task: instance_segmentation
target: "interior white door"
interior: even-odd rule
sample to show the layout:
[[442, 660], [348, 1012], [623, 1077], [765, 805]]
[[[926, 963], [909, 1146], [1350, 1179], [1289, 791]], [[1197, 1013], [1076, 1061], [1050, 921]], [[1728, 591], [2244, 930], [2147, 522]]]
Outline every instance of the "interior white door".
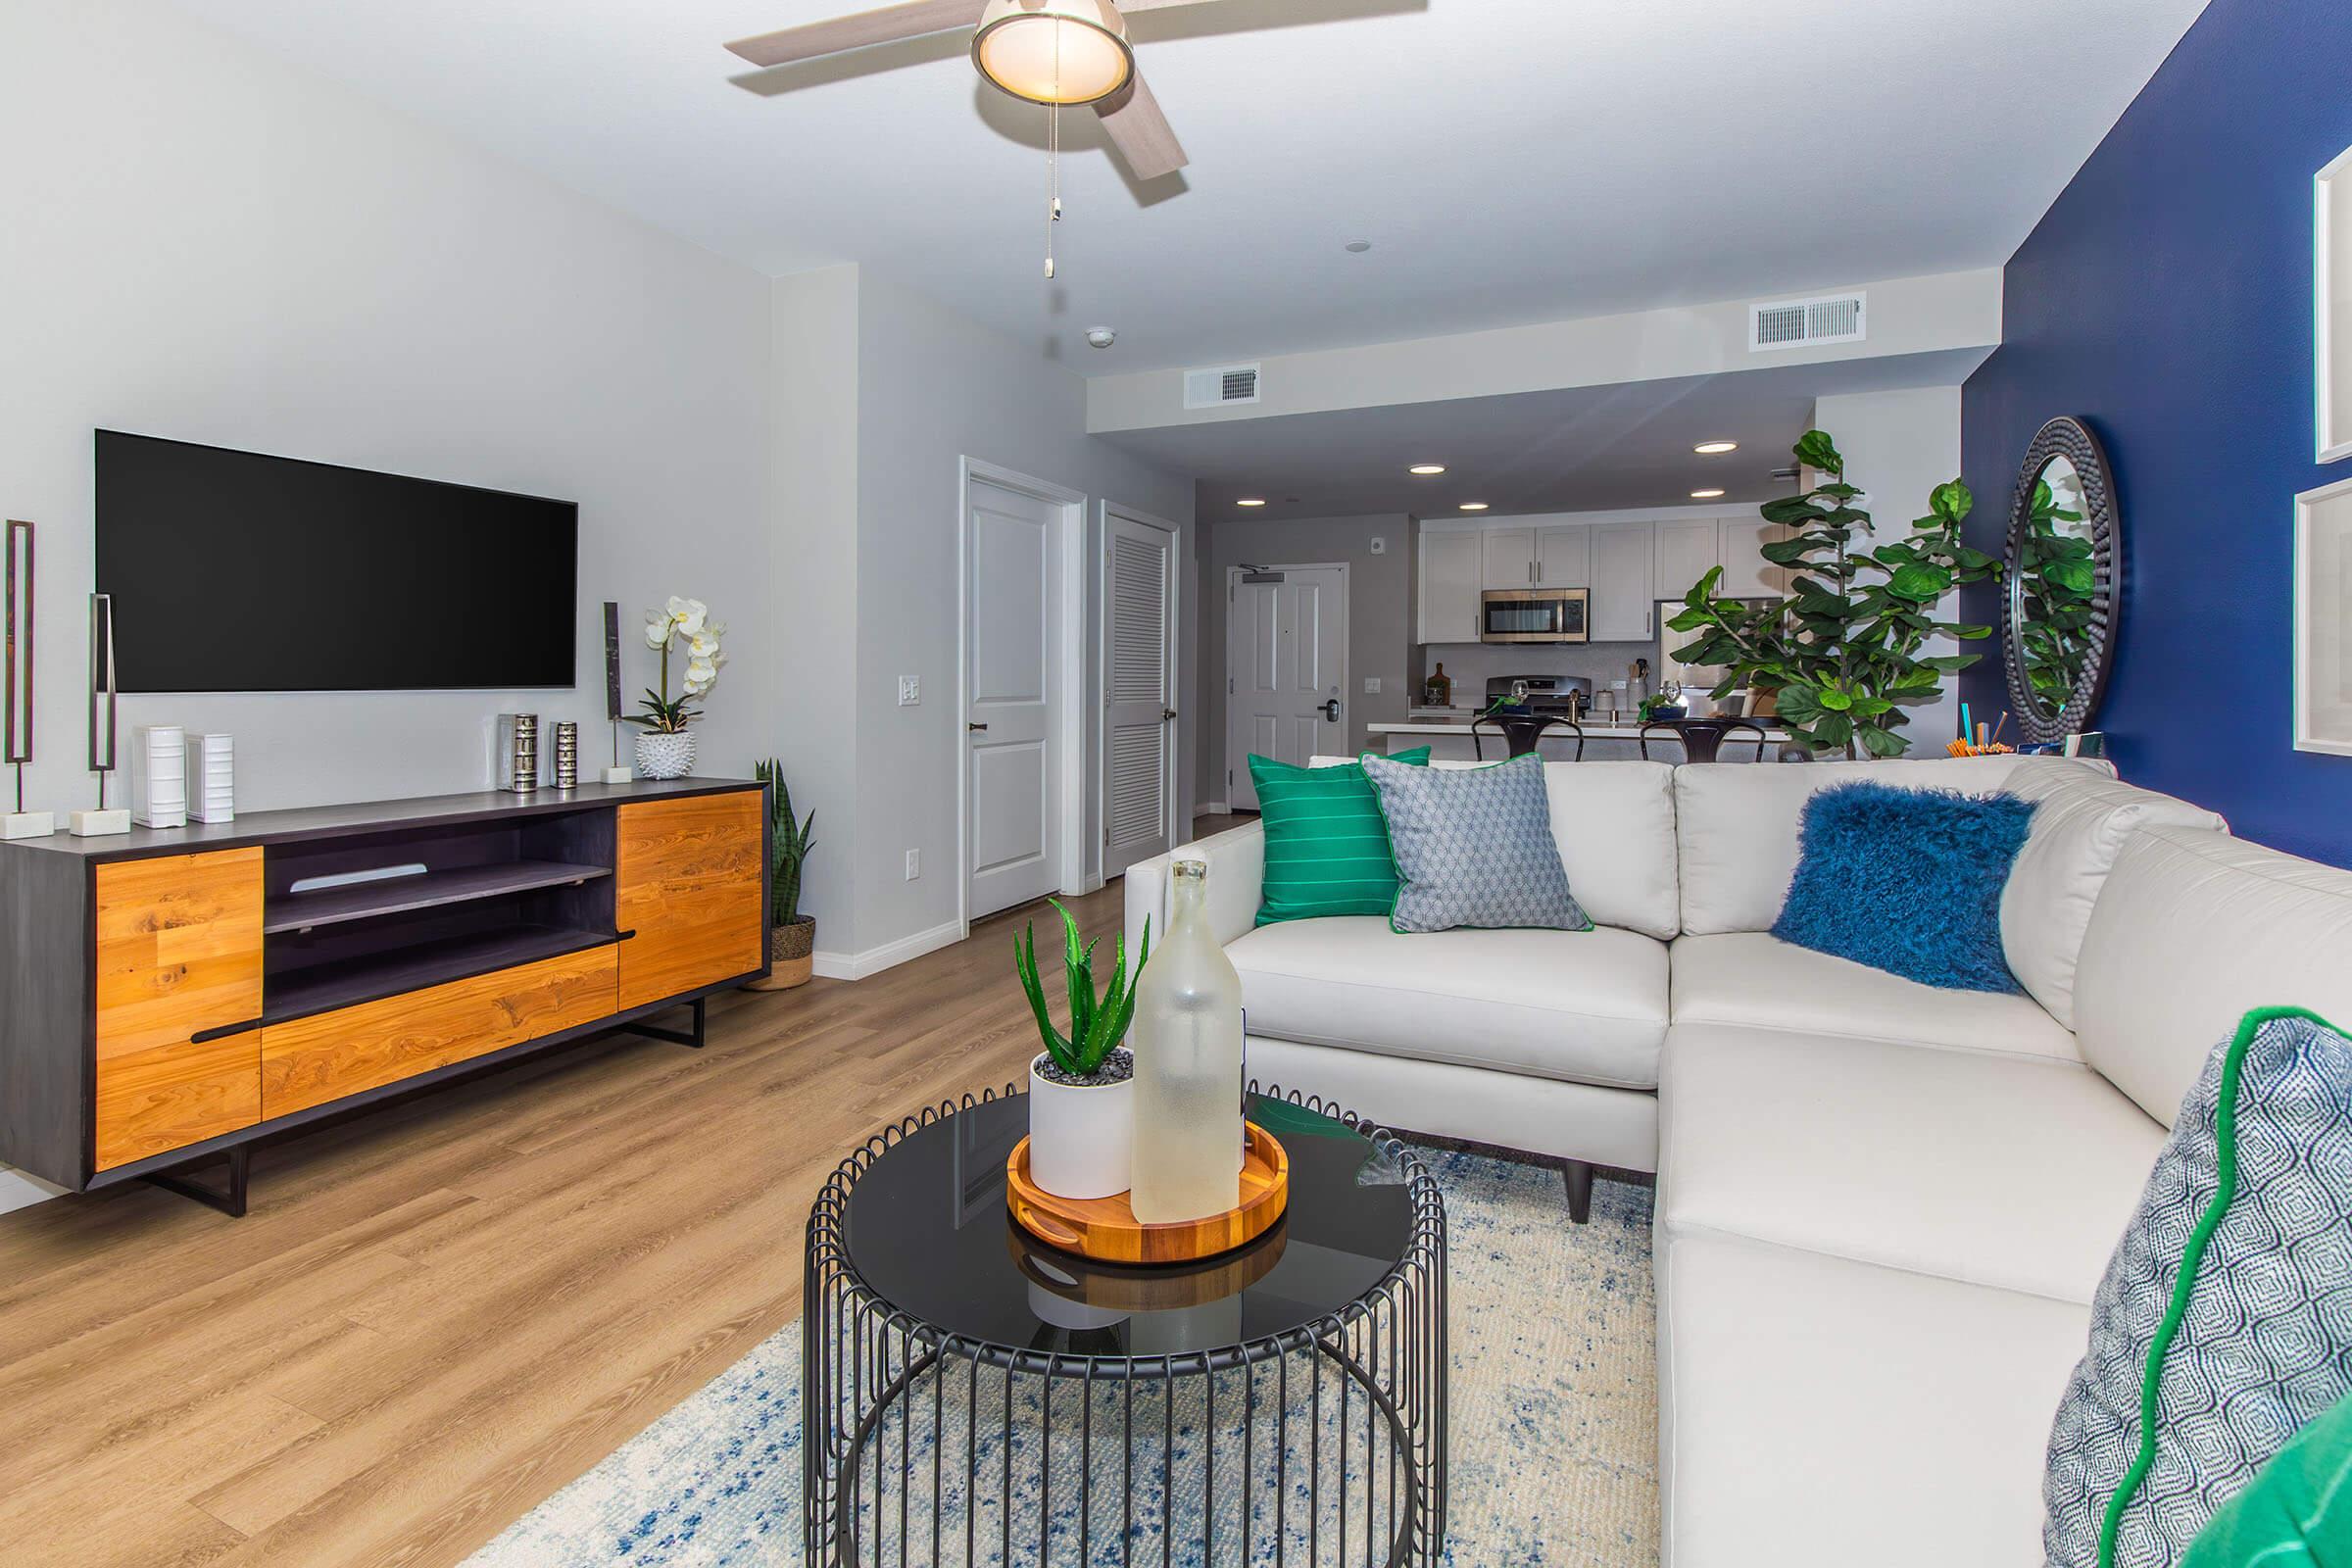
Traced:
[[1246, 762], [1250, 753], [1301, 766], [1314, 755], [1348, 755], [1352, 751], [1351, 726], [1346, 721], [1347, 580], [1342, 566], [1321, 565], [1299, 567], [1272, 566], [1256, 572], [1232, 571], [1229, 582], [1227, 802], [1238, 808], [1256, 809], [1257, 800]]
[[1051, 582], [1060, 506], [975, 477], [968, 485], [963, 718], [965, 727], [967, 916], [972, 918], [1043, 896], [1059, 887], [1059, 735], [1054, 717], [1056, 599]]
[[1176, 672], [1177, 668], [1174, 534], [1111, 514], [1106, 532], [1105, 710], [1103, 813], [1103, 875], [1120, 875], [1132, 862], [1167, 852], [1175, 843]]

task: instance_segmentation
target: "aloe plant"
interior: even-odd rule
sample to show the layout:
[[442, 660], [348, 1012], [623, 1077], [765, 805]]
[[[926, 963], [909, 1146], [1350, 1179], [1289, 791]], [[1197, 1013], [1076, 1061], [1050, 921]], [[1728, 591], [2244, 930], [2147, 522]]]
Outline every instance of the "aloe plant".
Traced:
[[772, 759], [755, 764], [755, 776], [761, 782], [772, 786], [771, 812], [770, 889], [771, 926], [797, 924], [803, 863], [813, 847], [813, 808], [805, 820], [797, 820], [787, 785], [782, 777], [780, 760]]
[[1150, 953], [1150, 923], [1147, 917], [1133, 978], [1129, 976], [1122, 936], [1116, 944], [1114, 966], [1102, 999], [1097, 1000], [1092, 961], [1099, 941], [1082, 944], [1078, 922], [1058, 901], [1050, 901], [1063, 921], [1070, 1027], [1065, 1036], [1052, 1022], [1038, 965], [1033, 925], [1015, 943], [1015, 967], [1033, 1010], [1046, 1051], [1066, 1074], [1093, 1078], [1128, 1031], [1135, 1007], [1135, 987]]

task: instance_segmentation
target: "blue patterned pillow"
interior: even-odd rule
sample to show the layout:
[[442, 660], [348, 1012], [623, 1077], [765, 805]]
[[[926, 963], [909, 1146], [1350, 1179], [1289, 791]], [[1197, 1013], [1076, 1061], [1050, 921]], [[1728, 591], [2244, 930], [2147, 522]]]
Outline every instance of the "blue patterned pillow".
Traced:
[[2000, 896], [2027, 834], [2035, 806], [2011, 795], [1969, 796], [1943, 789], [1908, 789], [1872, 781], [1857, 781], [1820, 790], [1807, 801], [1802, 817], [1800, 860], [1772, 934], [1783, 941], [1941, 988], [2007, 993], [2023, 990], [2005, 962], [1999, 926]]
[[1533, 753], [1486, 767], [1459, 769], [1409, 766], [1367, 753], [1359, 760], [1379, 796], [1400, 883], [1391, 916], [1392, 929], [1401, 933], [1435, 932], [1462, 927], [1589, 930], [1593, 925], [1572, 896], [1551, 826], [1543, 760]]
[[2093, 1301], [2088, 1349], [2073, 1374], [2053, 1424], [2044, 1482], [2044, 1546], [2050, 1568], [2172, 1568], [2214, 1513], [2302, 1428], [2352, 1390], [2352, 1041], [2302, 1008], [2256, 1009], [2214, 1052], [2185, 1101]]

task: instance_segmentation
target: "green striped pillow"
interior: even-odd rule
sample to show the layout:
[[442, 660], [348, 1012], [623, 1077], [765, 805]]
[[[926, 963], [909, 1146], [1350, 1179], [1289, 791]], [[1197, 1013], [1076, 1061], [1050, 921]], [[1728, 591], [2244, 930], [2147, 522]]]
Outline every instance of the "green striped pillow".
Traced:
[[[1359, 762], [1318, 768], [1295, 766], [1252, 754], [1247, 760], [1258, 797], [1265, 834], [1265, 870], [1257, 924], [1337, 915], [1388, 915], [1395, 902], [1398, 885], [1386, 825], [1376, 795]], [[1392, 756], [1393, 761], [1426, 765], [1431, 749], [1423, 747]]]

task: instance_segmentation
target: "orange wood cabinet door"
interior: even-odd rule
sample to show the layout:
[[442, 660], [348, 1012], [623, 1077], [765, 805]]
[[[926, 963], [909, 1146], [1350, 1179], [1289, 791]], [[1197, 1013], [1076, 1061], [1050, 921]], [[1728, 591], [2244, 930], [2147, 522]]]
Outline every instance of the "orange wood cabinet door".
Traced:
[[686, 799], [624, 804], [617, 808], [616, 924], [635, 936], [621, 944], [618, 1005], [625, 1009], [755, 971], [762, 966], [765, 947], [763, 792], [740, 791]]
[[263, 1004], [264, 852], [259, 847], [101, 864], [95, 867], [95, 1166], [103, 1170], [251, 1125], [260, 1119], [260, 1033], [254, 1029], [197, 1044], [197, 1033], [258, 1020]]
[[266, 1027], [260, 1034], [261, 1103], [266, 1118], [284, 1115], [593, 1021], [613, 1012], [617, 950], [606, 946]]

